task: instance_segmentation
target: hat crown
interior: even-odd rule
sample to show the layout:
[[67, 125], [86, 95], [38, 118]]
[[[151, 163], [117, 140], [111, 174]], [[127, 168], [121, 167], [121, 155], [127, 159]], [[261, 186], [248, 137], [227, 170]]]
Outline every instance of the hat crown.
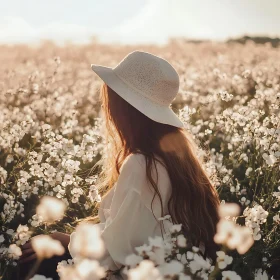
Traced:
[[140, 51], [135, 51], [130, 53], [113, 69], [116, 75], [125, 83], [130, 87], [153, 102], [164, 106], [168, 106], [176, 96], [179, 89], [179, 76], [175, 69], [164, 59], [149, 53]]

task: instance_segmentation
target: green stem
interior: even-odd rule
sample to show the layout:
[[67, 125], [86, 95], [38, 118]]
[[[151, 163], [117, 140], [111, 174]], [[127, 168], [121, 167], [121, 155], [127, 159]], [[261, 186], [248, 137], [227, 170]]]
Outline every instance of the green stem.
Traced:
[[[208, 280], [215, 280], [217, 275], [220, 270], [218, 266], [218, 262], [216, 262], [214, 269], [209, 276]], [[221, 249], [221, 251], [225, 252], [225, 253], [227, 252], [227, 248], [224, 244]]]

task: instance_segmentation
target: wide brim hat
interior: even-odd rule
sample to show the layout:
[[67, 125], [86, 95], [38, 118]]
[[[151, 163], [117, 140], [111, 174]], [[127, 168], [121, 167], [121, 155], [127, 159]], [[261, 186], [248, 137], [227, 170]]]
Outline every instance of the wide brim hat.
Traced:
[[[92, 70], [112, 89], [128, 103], [151, 119], [157, 122], [170, 125], [177, 127], [184, 127], [184, 124], [174, 112], [171, 108], [171, 102], [176, 96], [179, 86], [179, 78], [177, 73], [173, 67], [165, 60], [161, 58], [146, 52], [134, 51], [126, 56], [115, 68], [113, 68], [101, 65], [91, 64]], [[153, 71], [149, 74], [151, 66]], [[148, 72], [143, 74], [143, 69]], [[169, 89], [169, 91], [164, 95], [165, 91]], [[153, 76], [153, 72], [158, 74]], [[158, 77], [161, 73], [163, 77]], [[170, 70], [174, 72], [170, 74]]]

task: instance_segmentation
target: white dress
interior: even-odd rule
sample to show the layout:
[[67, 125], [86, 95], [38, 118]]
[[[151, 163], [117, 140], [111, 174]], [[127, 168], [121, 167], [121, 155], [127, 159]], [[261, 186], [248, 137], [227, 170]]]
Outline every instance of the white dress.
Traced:
[[[160, 200], [156, 194], [153, 203], [153, 207], [151, 210], [151, 203], [154, 194], [154, 190], [146, 177], [146, 166], [145, 157], [141, 154], [130, 154], [125, 160], [120, 170], [120, 174], [116, 183], [106, 196], [102, 199], [98, 213], [100, 219], [100, 223], [96, 224], [101, 230], [106, 249], [104, 257], [100, 260], [100, 264], [107, 267], [111, 270], [118, 270], [125, 263], [125, 259], [127, 255], [138, 252], [134, 248], [148, 243], [148, 237], [161, 236], [160, 222], [156, 220], [153, 214], [158, 218], [169, 214], [167, 206], [168, 201], [171, 194], [171, 184], [169, 176], [165, 166], [160, 163], [156, 162], [158, 173], [158, 187], [161, 194], [163, 205], [163, 216], [161, 212]], [[75, 232], [70, 235], [69, 251], [72, 257], [75, 257], [71, 251], [71, 241], [75, 237]], [[169, 221], [165, 220], [163, 223], [165, 231], [168, 231]], [[156, 182], [156, 172], [152, 164], [152, 177]], [[112, 279], [127, 279], [123, 272], [121, 278], [109, 278]]]

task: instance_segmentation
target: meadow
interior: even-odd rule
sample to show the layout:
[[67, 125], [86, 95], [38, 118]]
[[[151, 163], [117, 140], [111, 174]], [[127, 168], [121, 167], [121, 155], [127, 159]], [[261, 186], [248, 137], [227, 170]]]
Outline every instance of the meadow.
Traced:
[[[91, 168], [101, 156], [105, 144], [102, 138], [103, 125], [98, 97], [101, 81], [90, 68], [91, 63], [114, 67], [128, 53], [137, 49], [153, 53], [167, 59], [176, 69], [180, 77], [180, 87], [178, 96], [171, 106], [180, 117], [201, 147], [201, 156], [207, 158], [205, 168], [217, 188], [223, 205], [239, 205], [239, 212], [231, 211], [221, 216], [216, 243], [223, 244], [223, 250], [217, 255], [218, 261], [216, 266], [200, 258], [196, 248], [185, 250], [180, 228], [172, 227], [173, 247], [163, 246], [166, 250], [160, 251], [166, 260], [157, 267], [150, 264], [158, 262], [150, 255], [150, 261], [128, 258], [129, 279], [280, 279], [280, 84], [280, 49], [267, 44], [257, 44], [249, 41], [245, 44], [208, 42], [198, 44], [174, 39], [164, 46], [146, 45], [129, 46], [121, 45], [105, 45], [97, 42], [87, 45], [72, 45], [58, 46], [48, 41], [36, 47], [22, 45], [0, 47], [0, 240], [0, 274], [3, 279], [9, 279], [10, 272], [17, 269], [17, 262], [21, 253], [20, 246], [35, 235], [49, 233], [55, 230], [71, 233], [82, 218], [96, 215], [98, 210], [96, 206], [104, 190], [98, 191], [94, 185], [98, 171], [92, 173]], [[51, 223], [46, 223], [36, 208], [43, 196], [55, 197], [66, 205], [64, 216]], [[86, 276], [77, 275], [69, 277], [76, 267], [70, 263], [61, 265], [66, 267], [65, 272], [61, 272], [61, 279], [100, 279], [105, 276], [102, 268], [92, 261], [85, 259], [83, 265], [91, 268]]]

